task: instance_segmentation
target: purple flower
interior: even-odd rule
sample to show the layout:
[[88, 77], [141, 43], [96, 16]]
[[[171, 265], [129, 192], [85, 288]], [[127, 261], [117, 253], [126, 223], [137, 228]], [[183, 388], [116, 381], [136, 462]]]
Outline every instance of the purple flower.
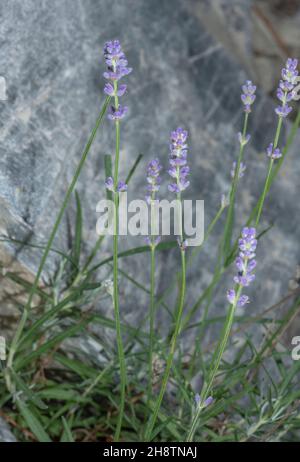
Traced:
[[[161, 180], [160, 175], [162, 168], [158, 158], [157, 158], [150, 161], [147, 167], [147, 177], [146, 177], [148, 185], [147, 186], [148, 194], [145, 199], [150, 206], [152, 200], [153, 202], [155, 199], [156, 192], [159, 192]], [[160, 236], [155, 237], [151, 235], [151, 236], [146, 238], [147, 244], [155, 247], [161, 240]]]
[[240, 256], [239, 255], [236, 259], [236, 266], [239, 271], [239, 272], [243, 272], [247, 270], [248, 271], [252, 272], [255, 269], [256, 265], [256, 260], [253, 259], [247, 262], [247, 266], [245, 263], [245, 260]]
[[179, 193], [180, 191], [180, 189], [176, 183], [172, 183], [168, 185], [168, 187], [169, 191], [175, 193]]
[[170, 192], [179, 193], [185, 190], [190, 184], [190, 182], [183, 177], [181, 176], [178, 180], [177, 178], [177, 183], [172, 183], [168, 185], [168, 188]]
[[267, 152], [268, 157], [269, 157], [274, 160], [278, 159], [283, 156], [279, 148], [273, 149], [273, 143], [270, 143], [266, 150]]
[[246, 134], [244, 137], [243, 135], [240, 131], [238, 134], [238, 139], [239, 143], [243, 146], [247, 144], [249, 141], [251, 137], [251, 135], [250, 134]]
[[298, 61], [297, 59], [288, 58], [286, 64], [286, 68], [283, 68], [282, 71], [281, 76], [282, 74], [282, 79], [293, 85], [296, 85], [297, 81], [298, 71], [297, 69]]
[[123, 108], [120, 104], [117, 110], [114, 106], [112, 106], [108, 115], [108, 118], [111, 120], [116, 121], [121, 119], [125, 116], [128, 111], [128, 109], [125, 105]]
[[[114, 192], [114, 182], [112, 177], [108, 177], [105, 182], [105, 185], [108, 190]], [[120, 180], [117, 186], [117, 192], [123, 192], [127, 191], [127, 185], [125, 182], [121, 181]]]
[[180, 127], [171, 133], [170, 146], [170, 153], [169, 158], [170, 168], [168, 172], [171, 177], [176, 180], [167, 186], [170, 192], [176, 193], [180, 193], [188, 187], [190, 183], [187, 179], [187, 177], [190, 171], [189, 167], [187, 165], [187, 148], [188, 150], [187, 142], [188, 132]]
[[127, 107], [121, 107], [118, 103], [117, 98], [123, 96], [126, 91], [126, 85], [124, 84], [118, 85], [118, 81], [123, 77], [129, 74], [133, 70], [128, 67], [128, 63], [124, 53], [122, 50], [119, 40], [113, 40], [106, 43], [104, 49], [104, 56], [107, 67], [107, 71], [103, 75], [109, 82], [105, 83], [104, 90], [105, 94], [115, 98], [115, 103], [116, 107], [112, 106], [108, 116], [109, 120], [118, 121], [126, 115], [127, 111]]
[[[198, 407], [201, 403], [201, 398], [199, 394], [200, 393], [196, 393], [194, 397], [196, 407]], [[206, 407], [210, 405], [214, 400], [212, 396], [210, 396], [204, 401], [203, 406], [204, 407]]]
[[106, 64], [108, 68], [107, 72], [104, 73], [104, 78], [112, 80], [118, 80], [124, 76], [129, 74], [133, 70], [127, 67], [128, 63], [124, 53], [123, 52], [119, 40], [113, 40], [106, 43], [104, 47], [104, 56]]
[[295, 93], [294, 88], [297, 83], [298, 77], [298, 72], [297, 67], [298, 63], [297, 59], [293, 59], [289, 58], [286, 63], [286, 67], [282, 69], [281, 73], [282, 79], [279, 84], [277, 91], [277, 97], [282, 104], [281, 106], [276, 107], [275, 111], [278, 116], [284, 118], [288, 116], [292, 109], [287, 103], [294, 99]]
[[212, 396], [209, 396], [204, 402], [204, 406], [206, 407], [210, 405], [214, 400]]
[[147, 189], [149, 193], [146, 197], [146, 200], [149, 205], [151, 198], [154, 198], [156, 192], [158, 192], [160, 188], [161, 180], [160, 176], [160, 172], [162, 169], [162, 167], [159, 161], [160, 160], [156, 158], [149, 162], [148, 166], [147, 167], [147, 177], [146, 177], [148, 185], [147, 184]]
[[237, 304], [241, 307], [250, 302], [249, 299], [250, 298], [246, 295], [241, 295], [239, 299]]
[[196, 393], [194, 399], [195, 399], [195, 403], [197, 407], [199, 405], [201, 401], [201, 397], [200, 397], [199, 393]]
[[157, 237], [152, 236], [149, 236], [145, 237], [145, 243], [151, 247], [153, 246], [154, 247], [158, 245], [161, 241], [161, 236], [155, 236]]
[[[236, 294], [234, 289], [231, 289], [227, 291], [227, 300], [228, 300], [230, 304], [232, 304], [236, 303]], [[245, 295], [241, 295], [238, 300], [237, 303], [238, 306], [243, 306], [247, 303], [249, 303], [249, 297]]]
[[119, 181], [117, 187], [117, 192], [123, 192], [127, 191], [128, 187], [126, 183], [123, 181]]
[[282, 105], [284, 106], [278, 106], [275, 110], [276, 114], [280, 117], [284, 117], [283, 118], [287, 117], [292, 110], [292, 107], [291, 107], [286, 104]]
[[[255, 274], [253, 272], [256, 266], [256, 260], [254, 260], [257, 243], [256, 234], [256, 228], [246, 227], [242, 229], [241, 237], [239, 240], [239, 254], [237, 258], [235, 263], [238, 270], [238, 274], [234, 277], [234, 281], [239, 287], [239, 294], [242, 287], [247, 287], [253, 282], [255, 278]], [[231, 289], [227, 291], [227, 299], [231, 305], [236, 303], [239, 306], [243, 306], [249, 302], [249, 297], [245, 295], [239, 295], [238, 300], [237, 298], [236, 289]]]
[[105, 182], [105, 184], [106, 188], [110, 191], [113, 191], [114, 189], [114, 182], [112, 177], [108, 177]]
[[248, 113], [252, 112], [251, 111], [251, 106], [254, 102], [256, 98], [255, 92], [256, 90], [256, 86], [252, 84], [252, 81], [248, 80], [247, 80], [245, 84], [241, 87], [243, 92], [241, 96], [241, 99], [245, 107], [244, 106], [244, 111]]
[[235, 290], [233, 289], [229, 289], [227, 292], [227, 300], [228, 300], [230, 304], [234, 304], [235, 303], [236, 295]]
[[284, 90], [280, 87], [277, 90], [277, 98], [283, 103], [289, 102], [294, 99], [295, 93], [294, 91], [290, 91], [290, 92], [286, 94]]
[[[241, 161], [239, 170], [238, 175], [238, 177], [239, 179], [243, 177], [246, 169], [246, 165], [242, 162]], [[231, 176], [234, 180], [237, 164], [236, 162], [233, 162], [231, 173]]]
[[246, 287], [250, 285], [254, 280], [256, 275], [252, 274], [246, 270], [245, 272], [234, 277], [234, 282], [244, 287]]
[[125, 84], [121, 84], [118, 88], [117, 91], [115, 91], [114, 86], [110, 83], [106, 83], [104, 87], [104, 92], [108, 95], [113, 97], [114, 96], [123, 96], [126, 91], [127, 87]]
[[252, 228], [245, 227], [244, 229], [243, 227], [242, 233], [241, 235], [243, 239], [254, 239], [256, 236], [256, 230], [253, 226]]

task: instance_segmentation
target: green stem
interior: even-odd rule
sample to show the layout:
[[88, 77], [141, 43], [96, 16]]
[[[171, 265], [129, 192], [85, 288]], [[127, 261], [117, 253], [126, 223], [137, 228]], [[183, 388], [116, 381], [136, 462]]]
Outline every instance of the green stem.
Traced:
[[[126, 375], [126, 369], [124, 352], [121, 328], [119, 302], [118, 279], [118, 239], [119, 217], [119, 195], [116, 190], [117, 190], [119, 166], [120, 144], [120, 124], [118, 119], [115, 123], [116, 131], [116, 151], [114, 169], [114, 225], [113, 248], [113, 299], [115, 319], [117, 344], [118, 356], [120, 371], [120, 401], [118, 418], [114, 438], [115, 443], [119, 441], [123, 418], [125, 405]], [[115, 108], [117, 110], [119, 106], [118, 97], [115, 96]], [[115, 95], [117, 94], [117, 81], [114, 81], [114, 85]]]
[[[12, 366], [15, 354], [16, 354], [19, 340], [21, 336], [27, 320], [33, 298], [37, 290], [39, 281], [41, 275], [59, 226], [70, 198], [86, 160], [88, 153], [96, 135], [98, 129], [102, 121], [110, 101], [110, 97], [107, 97], [104, 103], [88, 141], [69, 187], [57, 217], [49, 238], [38, 268], [33, 284], [30, 291], [28, 300], [25, 306], [19, 323], [11, 344], [7, 362], [7, 369], [9, 370]], [[6, 381], [9, 391], [12, 391], [11, 385], [11, 381], [8, 374], [6, 374]]]
[[[218, 345], [213, 355], [211, 363], [212, 365], [209, 372], [208, 377], [209, 377], [207, 382], [204, 386], [201, 395], [201, 400], [197, 408], [197, 410], [192, 421], [191, 427], [188, 433], [187, 438], [187, 442], [193, 441], [194, 436], [197, 426], [198, 420], [202, 410], [206, 404], [206, 400], [209, 396], [211, 390], [223, 356], [229, 337], [234, 319], [235, 312], [237, 304], [241, 294], [243, 286], [239, 283], [235, 288], [235, 296], [234, 303], [231, 304], [224, 324]], [[246, 258], [245, 263], [244, 274], [248, 273], [247, 272], [248, 258]]]
[[[181, 248], [181, 266], [182, 270], [181, 279], [181, 285], [178, 309], [175, 324], [175, 328], [171, 340], [169, 353], [167, 358], [165, 371], [162, 379], [162, 383], [160, 391], [157, 399], [155, 405], [153, 413], [146, 429], [145, 437], [146, 441], [150, 440], [151, 436], [161, 405], [167, 386], [174, 357], [176, 347], [177, 343], [177, 339], [180, 333], [181, 329], [182, 316], [184, 307], [185, 294], [186, 288], [186, 268], [185, 249]], [[183, 236], [182, 223], [183, 219], [181, 194], [177, 193], [177, 198], [180, 203], [179, 221], [180, 231], [180, 242], [183, 243]]]
[[118, 228], [119, 224], [118, 215], [118, 195], [116, 192], [114, 195], [115, 212], [114, 215], [114, 226], [113, 249], [113, 299], [115, 319], [117, 343], [119, 365], [120, 367], [120, 389], [121, 389], [119, 410], [117, 425], [114, 438], [115, 443], [119, 441], [119, 440], [124, 412], [125, 400], [126, 378], [126, 371], [124, 351], [122, 338], [121, 327], [119, 304], [118, 279]]
[[152, 391], [152, 373], [153, 365], [152, 367], [153, 359], [154, 336], [155, 316], [155, 244], [151, 248], [151, 265], [150, 288], [150, 316], [149, 323], [150, 321], [149, 332], [149, 371], [148, 394], [148, 403], [150, 403]]
[[[255, 227], [258, 227], [260, 220], [266, 196], [270, 188], [270, 184], [272, 179], [272, 173], [274, 161], [275, 160], [271, 158], [266, 178], [263, 192], [259, 202], [258, 210], [255, 223]], [[283, 121], [282, 117], [279, 117], [275, 136], [273, 146], [273, 151], [277, 148]]]
[[184, 304], [185, 293], [186, 285], [186, 274], [185, 255], [185, 251], [181, 250], [182, 279], [179, 306], [174, 332], [171, 340], [171, 344], [162, 381], [160, 392], [156, 402], [155, 407], [147, 428], [145, 437], [147, 442], [150, 440], [153, 428], [155, 424], [160, 408], [167, 386], [172, 365], [177, 342], [177, 339], [181, 329], [181, 321]]
[[260, 201], [256, 219], [255, 223], [255, 227], [257, 228], [260, 221], [261, 216], [265, 199], [268, 191], [269, 189], [269, 185], [272, 173], [272, 172], [274, 161], [275, 160], [271, 159], [269, 165], [267, 176], [265, 182], [264, 188]]
[[217, 348], [216, 348], [212, 362], [212, 367], [207, 384], [206, 385], [199, 404], [195, 415], [192, 421], [191, 427], [187, 436], [187, 442], [192, 442], [194, 437], [195, 432], [197, 427], [199, 417], [203, 408], [205, 407], [205, 402], [208, 397], [212, 387], [214, 380], [219, 368], [221, 360], [225, 350], [228, 340], [233, 322], [234, 318], [235, 310], [237, 305], [237, 301], [241, 293], [242, 288], [240, 285], [237, 291], [235, 304], [231, 305], [226, 319], [221, 337]]
[[[224, 230], [223, 245], [223, 249], [222, 249], [224, 253], [226, 258], [230, 250], [232, 233], [234, 215], [235, 199], [239, 178], [240, 167], [243, 160], [245, 144], [241, 142], [240, 149], [236, 167], [235, 170], [230, 193], [230, 202], [226, 219]], [[248, 121], [249, 113], [245, 112], [244, 121], [242, 135], [243, 141], [246, 136]]]

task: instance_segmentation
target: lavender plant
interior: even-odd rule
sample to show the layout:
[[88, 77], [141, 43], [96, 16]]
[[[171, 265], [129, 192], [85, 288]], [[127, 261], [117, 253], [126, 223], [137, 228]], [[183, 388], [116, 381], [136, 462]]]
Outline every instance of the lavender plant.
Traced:
[[118, 280], [118, 256], [119, 202], [119, 193], [126, 190], [127, 186], [123, 181], [119, 181], [119, 166], [120, 144], [120, 121], [126, 114], [128, 110], [127, 106], [122, 107], [119, 102], [119, 97], [124, 95], [126, 88], [126, 84], [119, 84], [120, 79], [130, 73], [132, 69], [128, 67], [128, 62], [118, 40], [114, 40], [106, 43], [104, 49], [104, 55], [107, 67], [107, 71], [103, 75], [109, 81], [104, 88], [105, 93], [114, 98], [114, 105], [110, 107], [109, 119], [115, 122], [115, 138], [116, 136], [115, 149], [114, 178], [109, 177], [106, 181], [106, 187], [113, 191], [114, 205], [114, 219], [113, 258], [113, 299], [116, 327], [118, 353], [120, 369], [121, 387], [121, 394], [118, 421], [115, 433], [115, 441], [119, 440], [123, 417], [125, 403], [126, 371], [124, 351], [122, 338], [119, 303]]
[[[183, 193], [189, 186], [188, 131], [180, 127], [171, 133], [168, 174], [171, 179], [167, 189], [177, 197], [179, 230], [177, 242], [160, 242], [160, 236], [154, 232], [152, 213], [162, 181], [162, 165], [157, 157], [147, 167], [147, 200], [151, 213], [151, 230], [144, 246], [120, 252], [118, 244], [119, 194], [125, 192], [139, 161], [139, 156], [125, 180], [119, 179], [120, 149], [120, 125], [129, 108], [120, 105], [119, 100], [126, 92], [126, 85], [119, 81], [131, 72], [119, 40], [105, 43], [104, 54], [106, 65], [104, 92], [107, 96], [62, 205], [46, 246], [33, 284], [9, 272], [4, 275], [21, 285], [28, 293], [28, 299], [11, 343], [6, 364], [0, 375], [5, 379], [6, 389], [0, 384], [0, 401], [6, 415], [15, 423], [21, 439], [23, 434], [39, 441], [73, 441], [83, 439], [80, 431], [92, 438], [96, 427], [96, 439], [112, 440], [129, 439], [192, 441], [201, 437], [216, 441], [232, 439], [246, 441], [255, 436], [268, 439], [279, 426], [280, 436], [299, 431], [296, 403], [300, 396], [291, 386], [299, 371], [296, 364], [286, 377], [283, 367], [278, 366], [279, 382], [270, 388], [268, 399], [262, 391], [257, 398], [260, 382], [256, 379], [258, 366], [264, 372], [264, 360], [270, 356], [270, 350], [300, 308], [299, 287], [293, 294], [295, 300], [277, 327], [267, 335], [258, 350], [247, 340], [241, 348], [237, 346], [232, 365], [222, 361], [236, 318], [236, 307], [245, 308], [251, 303], [246, 289], [255, 282], [256, 246], [264, 233], [259, 233], [264, 203], [300, 123], [300, 111], [286, 147], [281, 149], [279, 143], [283, 121], [290, 113], [298, 75], [296, 59], [288, 59], [276, 94], [281, 104], [275, 110], [278, 122], [274, 139], [266, 149], [269, 165], [261, 196], [235, 241], [231, 243], [235, 228], [234, 213], [238, 187], [247, 167], [244, 162], [245, 146], [249, 143], [248, 120], [256, 98], [256, 86], [249, 80], [243, 85], [241, 98], [244, 111], [243, 130], [238, 134], [239, 154], [231, 169], [231, 190], [223, 199], [205, 234], [203, 243], [191, 252], [187, 252], [188, 243], [183, 231]], [[99, 239], [83, 266], [79, 269], [82, 218], [80, 198], [76, 193], [77, 210], [75, 248], [70, 256], [60, 252], [62, 259], [59, 269], [47, 288], [39, 286], [39, 280], [59, 226], [98, 129], [109, 106], [108, 118], [115, 124], [115, 153], [113, 169], [110, 156], [106, 157], [106, 171], [105, 186], [114, 201], [113, 235], [113, 252], [91, 268], [91, 263], [99, 251], [103, 238]], [[220, 239], [220, 250], [213, 279], [192, 307], [186, 305], [186, 269], [205, 244], [225, 210], [227, 210], [224, 231]], [[219, 340], [210, 345], [208, 352], [202, 350], [202, 341], [208, 322], [215, 322], [208, 316], [216, 285], [234, 261], [236, 269], [232, 284], [224, 298], [228, 303]], [[121, 321], [118, 284], [120, 276], [126, 278], [134, 288], [150, 295], [149, 322], [147, 315], [138, 329]], [[83, 360], [67, 354], [58, 346], [80, 332], [102, 345], [107, 360], [100, 372], [88, 355]], [[158, 297], [155, 278], [156, 252], [175, 247], [180, 251], [181, 268], [173, 277], [167, 290]], [[128, 257], [143, 252], [150, 252], [150, 291], [125, 270], [119, 268], [119, 258]], [[172, 311], [165, 298], [179, 280], [179, 292], [169, 336], [164, 339], [154, 333], [157, 309]], [[182, 358], [179, 338], [182, 331], [199, 327], [194, 353], [189, 364]], [[79, 309], [106, 298], [113, 298], [114, 320], [92, 311], [83, 312]], [[117, 345], [117, 359], [113, 348], [86, 328], [91, 324], [115, 330]], [[164, 400], [171, 377], [177, 387], [176, 408], [163, 408]], [[234, 403], [235, 416], [229, 416], [227, 429], [210, 421], [228, 408], [228, 403]], [[144, 368], [140, 358], [147, 357], [146, 371], [148, 384], [146, 393], [136, 371]], [[192, 383], [196, 369], [201, 370], [203, 381], [201, 393], [194, 393]], [[190, 322], [202, 304], [206, 303], [199, 326]], [[239, 400], [250, 396], [247, 416], [241, 407]], [[102, 266], [108, 273], [99, 281], [95, 271]], [[243, 363], [244, 349], [249, 347], [253, 358]], [[124, 350], [129, 352], [127, 360], [132, 372], [129, 383]], [[31, 310], [34, 296], [39, 296], [38, 311]], [[258, 322], [264, 323], [269, 309], [258, 315]], [[72, 277], [64, 277], [69, 264]], [[120, 400], [114, 398], [116, 388], [120, 393]], [[159, 358], [167, 350], [165, 363]], [[152, 386], [153, 382], [159, 389], [157, 396]], [[220, 373], [223, 379], [220, 385], [216, 379]], [[126, 330], [126, 350], [122, 335]], [[235, 331], [248, 326], [249, 320]], [[137, 349], [146, 345], [141, 355]], [[49, 362], [51, 374], [45, 373]], [[281, 364], [277, 354], [275, 364]], [[116, 381], [116, 369], [121, 380]]]

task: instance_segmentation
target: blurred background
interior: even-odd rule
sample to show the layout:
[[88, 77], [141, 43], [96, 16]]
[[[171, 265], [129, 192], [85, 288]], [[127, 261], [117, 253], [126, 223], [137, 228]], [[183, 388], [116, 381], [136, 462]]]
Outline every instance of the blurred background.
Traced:
[[[143, 198], [146, 190], [145, 170], [147, 162], [155, 156], [167, 167], [169, 132], [180, 124], [190, 131], [189, 162], [192, 167], [191, 188], [186, 193], [187, 198], [204, 199], [206, 228], [219, 207], [221, 195], [229, 191], [231, 166], [238, 153], [237, 133], [241, 128], [243, 114], [240, 100], [241, 86], [246, 79], [252, 79], [258, 87], [258, 95], [250, 119], [251, 144], [247, 148], [246, 158], [247, 170], [239, 189], [238, 198], [236, 236], [262, 190], [267, 168], [265, 149], [274, 137], [276, 123], [275, 96], [281, 69], [288, 57], [300, 57], [300, 0], [55, 0], [51, 2], [28, 0], [2, 0], [0, 7], [0, 75], [6, 81], [6, 97], [0, 103], [0, 235], [29, 243], [45, 243], [62, 199], [103, 101], [104, 65], [102, 50], [105, 41], [119, 37], [134, 72], [127, 79], [128, 93], [124, 100], [129, 107], [129, 115], [122, 125], [121, 164], [121, 178], [125, 177], [138, 154], [143, 154], [143, 159], [131, 183], [129, 194], [131, 198]], [[274, 225], [259, 248], [257, 280], [253, 289], [251, 310], [259, 311], [277, 301], [290, 290], [290, 281], [294, 280], [300, 255], [299, 240], [300, 210], [299, 195], [299, 133], [267, 202], [263, 219], [265, 226]], [[103, 157], [113, 152], [113, 131], [109, 121], [105, 121], [98, 134], [77, 189], [83, 205], [84, 221], [84, 256], [96, 241], [96, 203], [105, 195]], [[7, 271], [16, 271], [30, 280], [37, 267], [41, 253], [36, 249], [3, 241], [1, 248], [2, 273], [0, 311], [0, 330], [9, 336], [20, 314], [15, 302], [22, 300], [22, 292], [4, 277]], [[188, 275], [187, 305], [194, 303], [210, 281], [216, 264], [218, 238], [224, 224], [222, 220]], [[128, 280], [120, 280], [122, 315], [129, 324], [136, 324], [143, 316], [148, 303], [148, 295], [132, 287]], [[75, 200], [72, 200], [54, 245], [67, 252], [74, 238]], [[172, 251], [160, 255], [157, 268], [159, 293], [167, 287], [171, 271], [178, 263], [176, 252]], [[147, 255], [123, 260], [121, 264], [132, 275], [138, 275], [138, 280], [148, 283]], [[217, 314], [223, 309], [225, 291], [232, 277], [230, 273], [216, 289], [213, 309]], [[42, 279], [47, 284], [60, 263], [52, 253]], [[121, 241], [122, 249], [142, 245], [142, 238], [130, 237]], [[298, 108], [295, 104], [295, 108], [286, 124], [280, 141], [282, 148]], [[112, 317], [111, 303], [97, 303], [94, 308]], [[111, 243], [106, 242], [98, 259], [111, 255]], [[169, 319], [164, 311], [161, 315], [161, 326]], [[191, 335], [185, 347], [188, 351], [193, 340]], [[169, 195], [165, 185], [160, 195]], [[170, 296], [170, 307], [175, 298], [175, 293]], [[290, 342], [292, 331], [285, 341]]]

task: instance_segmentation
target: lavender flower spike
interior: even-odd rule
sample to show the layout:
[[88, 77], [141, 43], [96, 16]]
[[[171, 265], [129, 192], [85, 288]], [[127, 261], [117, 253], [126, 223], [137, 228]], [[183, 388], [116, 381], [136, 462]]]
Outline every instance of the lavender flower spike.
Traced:
[[180, 127], [171, 133], [170, 148], [170, 152], [169, 159], [170, 167], [168, 171], [169, 175], [176, 181], [169, 184], [168, 189], [172, 192], [176, 193], [180, 193], [188, 187], [190, 183], [187, 179], [190, 170], [187, 165], [187, 151], [188, 147], [186, 141], [187, 143], [188, 132]]
[[107, 67], [107, 71], [103, 75], [109, 82], [105, 83], [104, 90], [105, 94], [115, 98], [115, 106], [112, 106], [108, 115], [108, 118], [113, 121], [118, 121], [124, 117], [129, 109], [126, 106], [122, 107], [118, 104], [118, 97], [123, 96], [126, 91], [126, 85], [124, 84], [118, 85], [118, 81], [123, 77], [129, 74], [133, 70], [128, 67], [128, 63], [124, 53], [122, 50], [119, 40], [114, 40], [106, 43], [104, 49], [104, 56]]
[[234, 281], [237, 285], [237, 289], [231, 289], [227, 291], [227, 299], [230, 304], [236, 304], [239, 306], [243, 306], [249, 302], [249, 297], [241, 294], [241, 289], [250, 285], [255, 278], [255, 274], [253, 272], [256, 266], [255, 253], [257, 244], [256, 235], [256, 229], [245, 227], [242, 231], [241, 237], [239, 240], [239, 254], [236, 260], [236, 266], [238, 270], [238, 274], [234, 277]]
[[128, 66], [128, 62], [122, 49], [119, 40], [107, 41], [104, 47], [104, 56], [107, 67], [107, 71], [104, 73], [104, 77], [109, 80], [116, 81], [114, 80], [119, 80], [123, 77], [131, 73], [132, 69], [127, 67]]
[[298, 72], [297, 67], [298, 63], [297, 59], [293, 59], [289, 58], [286, 63], [286, 67], [282, 69], [281, 75], [282, 79], [277, 90], [277, 97], [282, 104], [281, 106], [276, 107], [275, 111], [278, 116], [282, 118], [287, 117], [292, 110], [292, 107], [287, 104], [289, 102], [294, 98], [295, 94], [294, 89], [297, 83], [298, 77]]
[[247, 80], [245, 84], [241, 87], [243, 92], [241, 96], [241, 99], [244, 105], [244, 110], [247, 114], [251, 112], [251, 106], [254, 102], [256, 98], [255, 92], [256, 90], [256, 86], [252, 84], [252, 81], [248, 80]]

